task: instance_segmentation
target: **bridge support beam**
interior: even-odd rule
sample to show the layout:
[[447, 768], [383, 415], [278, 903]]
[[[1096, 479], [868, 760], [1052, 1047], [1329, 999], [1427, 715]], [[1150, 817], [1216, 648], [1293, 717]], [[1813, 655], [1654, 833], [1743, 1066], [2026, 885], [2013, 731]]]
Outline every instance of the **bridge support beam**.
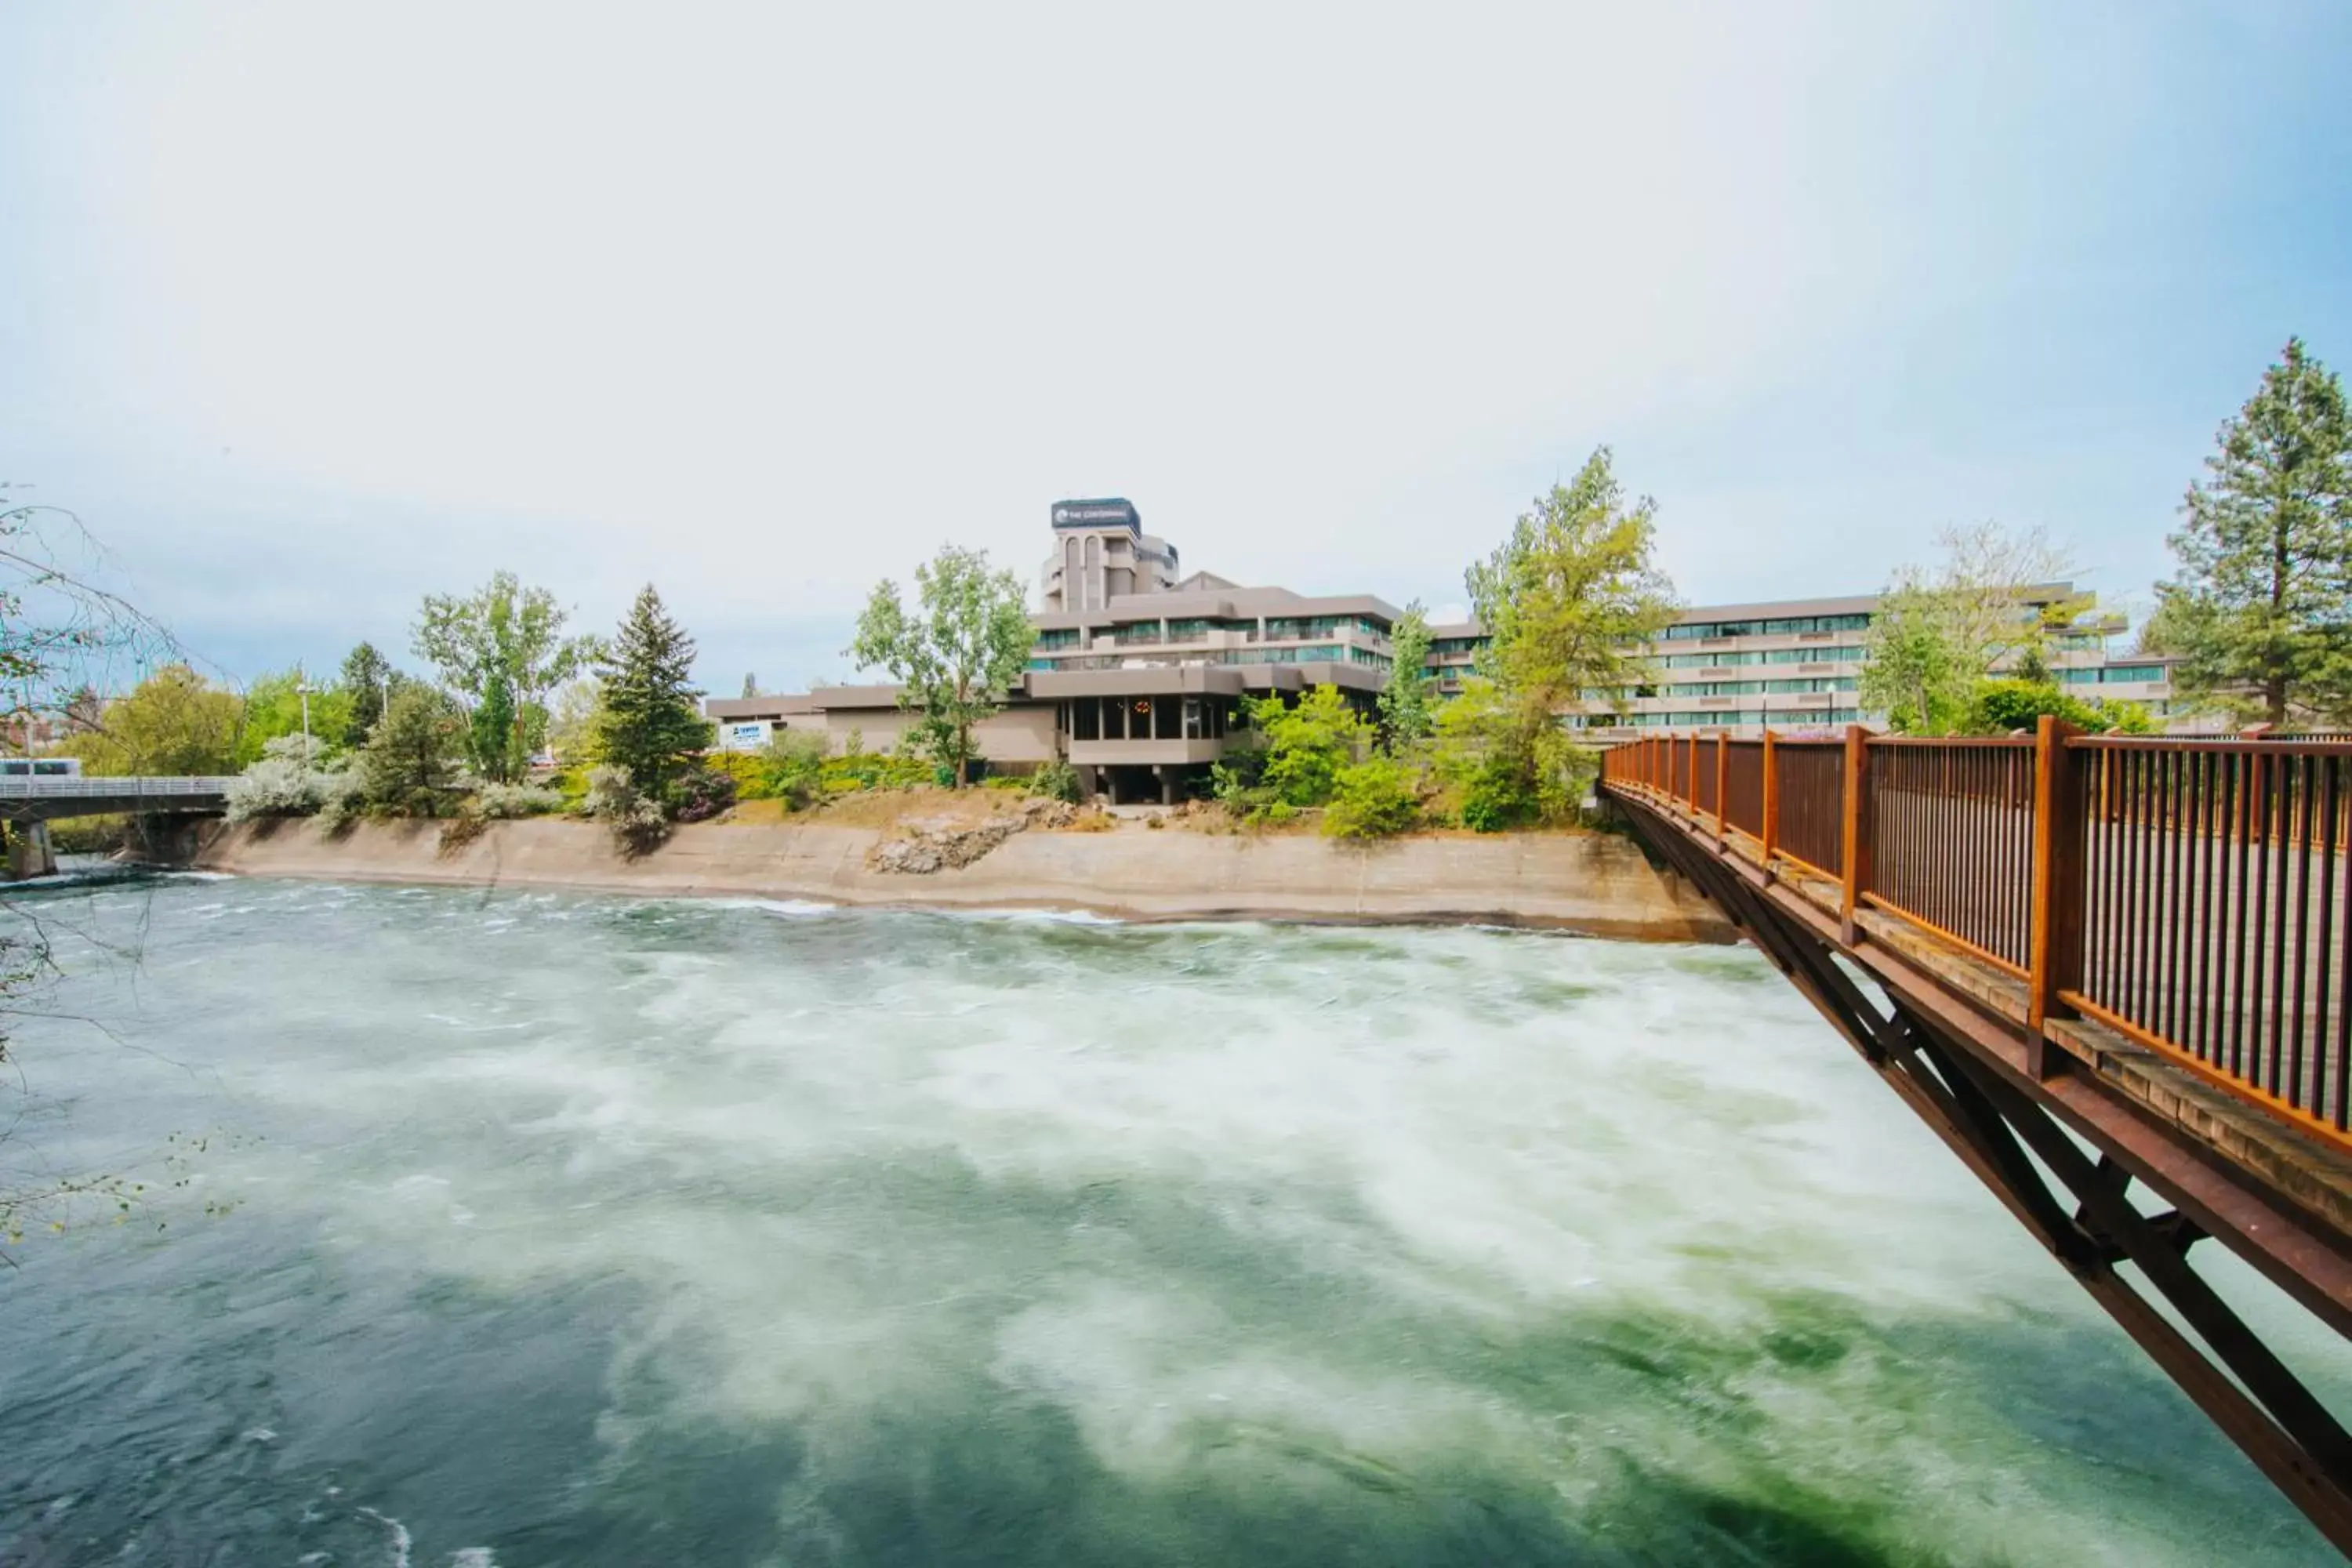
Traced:
[[37, 819], [12, 821], [8, 827], [7, 876], [12, 881], [56, 875], [57, 862], [47, 821]]
[[[1912, 995], [1880, 973], [1874, 997], [1855, 976], [1850, 901], [1843, 921], [1801, 915], [1775, 890], [1638, 802], [1619, 802], [1644, 842], [1717, 904], [2087, 1292], [2341, 1552], [2352, 1557], [2352, 1436], [2189, 1262], [2189, 1247], [2212, 1234], [2344, 1331], [2327, 1310], [2336, 1303], [2260, 1247], [2242, 1206], [2217, 1200], [2209, 1184], [2168, 1179], [2190, 1172], [2110, 1137], [2096, 1121], [2067, 1112], [2039, 1054], [2011, 1059], [1990, 1047], [1989, 1024]], [[2174, 1205], [2169, 1213], [2144, 1215], [2129, 1198], [2136, 1179]], [[2128, 1261], [2138, 1281], [2118, 1270]]]

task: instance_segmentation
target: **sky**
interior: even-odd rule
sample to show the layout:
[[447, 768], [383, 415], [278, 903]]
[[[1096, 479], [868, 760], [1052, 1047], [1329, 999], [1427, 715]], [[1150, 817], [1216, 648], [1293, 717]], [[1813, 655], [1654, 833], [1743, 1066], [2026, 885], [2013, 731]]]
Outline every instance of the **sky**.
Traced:
[[842, 650], [866, 592], [950, 542], [984, 548], [1034, 587], [1055, 499], [1125, 495], [1194, 568], [1252, 583], [1459, 605], [1463, 567], [1601, 444], [1630, 490], [1656, 500], [1661, 561], [1691, 604], [1873, 591], [1956, 522], [2046, 528], [2105, 599], [2146, 600], [2186, 484], [2289, 335], [2352, 367], [2352, 9], [2335, 0], [2015, 4], [1107, 5], [109, 5], [102, 0], [15, 0], [0, 9], [0, 479], [82, 519], [121, 588], [225, 676], [332, 664], [362, 637], [405, 661], [417, 600], [513, 569], [604, 630], [649, 580], [700, 642], [699, 677], [719, 695], [848, 675]]

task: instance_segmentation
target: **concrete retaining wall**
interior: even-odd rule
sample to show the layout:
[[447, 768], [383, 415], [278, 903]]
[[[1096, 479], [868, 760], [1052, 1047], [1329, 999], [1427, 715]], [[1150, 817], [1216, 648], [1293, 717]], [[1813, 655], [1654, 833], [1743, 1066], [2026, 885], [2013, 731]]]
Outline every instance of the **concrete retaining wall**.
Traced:
[[1017, 835], [972, 866], [921, 877], [877, 873], [865, 864], [878, 831], [839, 826], [696, 825], [679, 829], [658, 851], [635, 859], [622, 856], [601, 826], [547, 819], [494, 824], [471, 842], [443, 853], [437, 824], [365, 824], [330, 838], [307, 821], [214, 827], [195, 851], [194, 865], [250, 875], [350, 880], [572, 888], [667, 895], [755, 896], [870, 905], [1077, 909], [1140, 919], [1249, 917], [1391, 921], [1469, 921], [1559, 927], [1601, 935], [1676, 941], [1730, 941], [1734, 933], [1711, 906], [1670, 874], [1653, 868], [1632, 842], [1607, 834], [1423, 837], [1365, 847], [1304, 836], [1218, 836], [1129, 824], [1106, 833], [1034, 831]]

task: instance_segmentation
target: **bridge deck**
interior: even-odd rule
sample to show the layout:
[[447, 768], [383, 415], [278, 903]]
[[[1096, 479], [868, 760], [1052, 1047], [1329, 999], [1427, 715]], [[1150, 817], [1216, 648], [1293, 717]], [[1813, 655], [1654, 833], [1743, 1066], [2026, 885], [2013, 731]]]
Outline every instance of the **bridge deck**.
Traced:
[[194, 775], [186, 776], [0, 777], [0, 820], [28, 822], [81, 816], [163, 813], [217, 813], [224, 810], [232, 776]]
[[[1851, 732], [1841, 749], [1728, 742], [1643, 742], [1607, 755], [1601, 784], [1654, 850], [1717, 902], [2014, 1216], [2338, 1549], [2352, 1557], [2352, 1434], [2189, 1260], [2210, 1237], [2343, 1336], [2352, 1339], [2352, 1145], [2332, 1096], [2341, 1079], [2352, 890], [2340, 851], [2352, 842], [2352, 747], [2339, 759], [2176, 756], [2087, 779], [2048, 725], [2034, 743], [1965, 742], [1937, 749]], [[2155, 1211], [2131, 1198], [2136, 1184], [2160, 1200]], [[2250, 1049], [2216, 1048], [2235, 1034]]]

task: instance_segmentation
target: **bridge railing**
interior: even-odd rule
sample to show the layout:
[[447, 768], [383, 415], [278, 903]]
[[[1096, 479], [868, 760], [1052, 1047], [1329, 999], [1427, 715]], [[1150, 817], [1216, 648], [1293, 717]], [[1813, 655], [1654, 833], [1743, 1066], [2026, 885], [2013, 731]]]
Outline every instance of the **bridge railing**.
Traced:
[[233, 777], [203, 775], [175, 776], [84, 776], [69, 777], [0, 777], [0, 800], [94, 798], [125, 796], [172, 797], [222, 795], [234, 781]]
[[2187, 1066], [2278, 1115], [2352, 1148], [2352, 743], [2100, 737], [2046, 720], [2037, 736], [1918, 741], [1850, 730], [1842, 742], [1682, 736], [1633, 742], [1603, 754], [1603, 785], [1646, 798], [1772, 875], [1809, 879], [1853, 939], [1857, 913], [1872, 910], [1929, 932], [2023, 984], [2030, 1031], [2058, 1018], [2088, 1017]]

